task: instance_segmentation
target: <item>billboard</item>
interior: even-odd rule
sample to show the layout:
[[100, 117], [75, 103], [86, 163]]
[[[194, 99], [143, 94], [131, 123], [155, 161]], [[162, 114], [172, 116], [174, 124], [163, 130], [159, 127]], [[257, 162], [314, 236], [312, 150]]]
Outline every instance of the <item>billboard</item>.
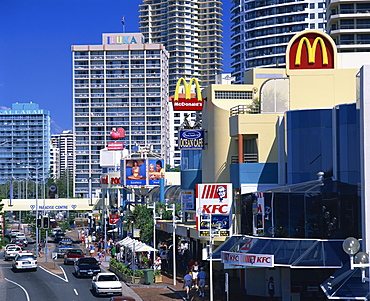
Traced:
[[121, 185], [132, 186], [156, 185], [160, 185], [160, 179], [165, 177], [165, 170], [164, 159], [125, 159], [121, 161], [121, 172], [120, 179]]
[[200, 237], [209, 236], [211, 234], [214, 236], [231, 236], [231, 228], [232, 223], [231, 217], [232, 212], [231, 208], [233, 199], [232, 194], [232, 183], [227, 183], [225, 184], [198, 184], [196, 187], [196, 212], [197, 228]]
[[187, 149], [204, 149], [204, 130], [200, 129], [187, 129], [185, 130], [180, 130], [179, 133], [179, 148], [180, 150]]
[[[192, 77], [188, 84], [184, 78], [180, 78], [177, 83], [173, 100], [173, 107], [174, 111], [202, 111], [203, 107], [203, 101], [200, 86], [198, 80]], [[185, 93], [179, 93], [179, 88], [183, 82]], [[192, 86], [193, 82], [196, 86], [195, 93], [191, 93]]]

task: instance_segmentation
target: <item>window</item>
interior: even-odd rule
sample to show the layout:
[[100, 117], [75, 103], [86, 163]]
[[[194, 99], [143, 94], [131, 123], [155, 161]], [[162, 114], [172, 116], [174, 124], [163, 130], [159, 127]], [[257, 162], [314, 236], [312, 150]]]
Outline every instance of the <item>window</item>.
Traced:
[[310, 3], [310, 9], [314, 9], [315, 7], [315, 3]]
[[310, 19], [315, 19], [315, 13], [311, 13], [310, 15]]
[[252, 91], [215, 91], [215, 98], [218, 99], [252, 99]]

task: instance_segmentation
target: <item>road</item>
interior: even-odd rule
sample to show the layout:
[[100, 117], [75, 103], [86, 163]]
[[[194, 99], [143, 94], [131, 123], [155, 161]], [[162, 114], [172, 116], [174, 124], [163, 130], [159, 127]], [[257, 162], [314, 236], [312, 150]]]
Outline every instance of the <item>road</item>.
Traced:
[[0, 300], [13, 301], [64, 301], [105, 300], [109, 300], [110, 297], [96, 297], [91, 294], [91, 278], [76, 278], [73, 273], [74, 270], [73, 265], [61, 265], [65, 272], [65, 275], [57, 275], [43, 269], [39, 266], [36, 272], [30, 271], [26, 271], [14, 272], [11, 268], [11, 261], [3, 261], [4, 253], [0, 252]]

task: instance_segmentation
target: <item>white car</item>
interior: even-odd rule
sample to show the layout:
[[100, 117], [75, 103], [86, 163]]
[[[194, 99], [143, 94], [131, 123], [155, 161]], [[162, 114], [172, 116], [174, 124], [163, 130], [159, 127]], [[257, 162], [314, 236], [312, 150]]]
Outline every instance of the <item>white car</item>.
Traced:
[[15, 245], [16, 246], [9, 246], [4, 253], [4, 260], [11, 260], [15, 258], [22, 250], [23, 249], [19, 246]]
[[20, 230], [16, 229], [12, 229], [11, 232], [11, 236], [12, 238], [16, 237], [17, 234], [20, 233]]
[[28, 241], [24, 233], [20, 233], [16, 234], [16, 239], [17, 239], [21, 240], [24, 244], [26, 246], [28, 245]]
[[21, 270], [26, 269], [30, 269], [36, 271], [38, 266], [36, 257], [35, 257], [33, 253], [29, 251], [22, 251], [24, 252], [19, 252], [12, 262], [12, 267], [13, 271]]
[[110, 295], [122, 295], [122, 285], [117, 276], [113, 273], [98, 273], [97, 275], [93, 277], [92, 282], [92, 290], [94, 295], [99, 295], [103, 294]]

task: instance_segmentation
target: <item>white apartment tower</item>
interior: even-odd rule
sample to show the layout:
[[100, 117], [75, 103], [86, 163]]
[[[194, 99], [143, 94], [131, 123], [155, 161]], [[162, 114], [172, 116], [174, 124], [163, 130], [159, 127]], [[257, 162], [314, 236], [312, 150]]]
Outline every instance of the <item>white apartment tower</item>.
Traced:
[[99, 163], [99, 153], [108, 143], [113, 141], [110, 137], [111, 128], [125, 128], [126, 137], [121, 141], [125, 143], [125, 147], [130, 150], [136, 145], [150, 147], [153, 152], [162, 156], [168, 163], [170, 150], [169, 144], [168, 79], [168, 54], [163, 45], [159, 44], [145, 44], [143, 35], [139, 33], [115, 33], [113, 34], [103, 34], [103, 40], [102, 45], [72, 45], [73, 63], [74, 110], [73, 114], [76, 149], [75, 160], [75, 195], [87, 197], [89, 192], [89, 179], [91, 179], [93, 195], [100, 190], [100, 181], [101, 169]]
[[73, 132], [69, 130], [63, 132], [60, 134], [55, 134], [51, 136], [51, 169], [53, 174], [55, 178], [60, 178], [62, 172], [64, 172], [68, 170], [68, 174], [72, 177], [74, 173], [75, 165], [74, 157], [75, 159], [75, 138]]
[[355, 1], [351, 0], [345, 1], [337, 1], [327, 0], [327, 10], [326, 14], [327, 20], [327, 32], [332, 37], [336, 44], [338, 53], [351, 52], [370, 52], [370, 1]]
[[[169, 91], [170, 95], [174, 94], [176, 85], [179, 78], [185, 78], [186, 82], [193, 78], [198, 79], [201, 87], [205, 87], [216, 82], [216, 76], [222, 72], [222, 0], [143, 0], [139, 10], [139, 14], [140, 24], [139, 29], [150, 43], [159, 43], [165, 46], [170, 55], [169, 64]], [[195, 112], [175, 112], [173, 116], [174, 123], [171, 127], [171, 146], [173, 145], [175, 150], [174, 154], [171, 154], [171, 164], [176, 166], [180, 164], [180, 152], [178, 149], [177, 136], [178, 130], [184, 120], [185, 115], [191, 114], [191, 119], [195, 120]]]
[[293, 35], [305, 29], [311, 29], [324, 30], [326, 25], [325, 8], [325, 1], [319, 0], [300, 1], [292, 0], [232, 0], [231, 16], [232, 62], [232, 76], [236, 78], [234, 83], [240, 84], [244, 84], [244, 72], [250, 69], [260, 67], [284, 67], [286, 47]]

